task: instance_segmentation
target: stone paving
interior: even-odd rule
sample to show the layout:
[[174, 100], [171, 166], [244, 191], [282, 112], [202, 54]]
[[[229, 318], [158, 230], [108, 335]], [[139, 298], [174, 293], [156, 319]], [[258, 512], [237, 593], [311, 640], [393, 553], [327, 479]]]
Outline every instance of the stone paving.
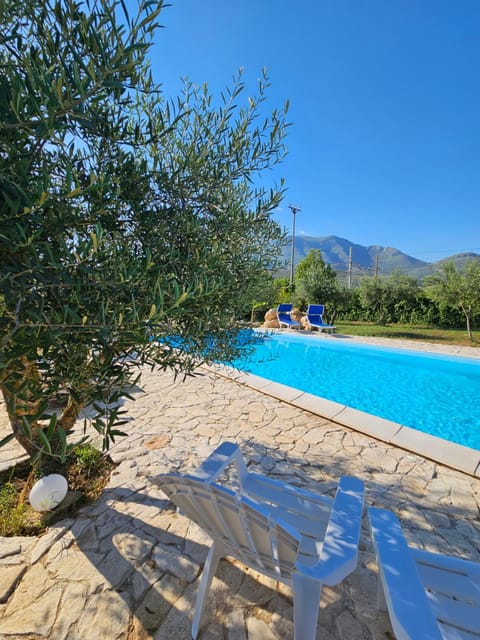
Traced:
[[[198, 581], [209, 547], [208, 539], [199, 528], [177, 513], [147, 477], [170, 470], [192, 470], [223, 440], [237, 441], [253, 467], [265, 473], [317, 491], [333, 494], [339, 475], [355, 475], [366, 482], [366, 504], [391, 508], [398, 514], [410, 543], [434, 551], [451, 552], [480, 562], [480, 480], [375, 440], [207, 371], [181, 382], [168, 373], [146, 373], [135, 402], [125, 402], [130, 417], [129, 434], [109, 452], [118, 466], [101, 498], [74, 519], [60, 522], [39, 538], [0, 538], [0, 640], [27, 640], [187, 640]], [[225, 559], [214, 580], [201, 640], [269, 640], [293, 638], [292, 605], [290, 590]], [[323, 588], [317, 638], [324, 640], [386, 640], [393, 637], [387, 614], [376, 611], [376, 567], [367, 520], [364, 516], [358, 569], [337, 588]], [[8, 456], [15, 458], [16, 452], [10, 448]]]

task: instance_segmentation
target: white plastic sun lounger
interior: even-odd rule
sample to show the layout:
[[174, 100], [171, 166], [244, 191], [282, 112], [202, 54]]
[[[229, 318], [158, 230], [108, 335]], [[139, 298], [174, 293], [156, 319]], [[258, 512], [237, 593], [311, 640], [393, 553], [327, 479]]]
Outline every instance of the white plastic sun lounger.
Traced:
[[[336, 585], [356, 568], [364, 495], [363, 483], [356, 478], [344, 477], [340, 479], [335, 498], [310, 492], [247, 470], [238, 446], [227, 441], [216, 449], [192, 475], [166, 474], [150, 478], [178, 507], [181, 511], [205, 530], [213, 540], [200, 582], [192, 625], [192, 638], [197, 638], [208, 593], [220, 559], [226, 556], [234, 557], [257, 571], [292, 587], [294, 595], [294, 627], [296, 640], [315, 640], [322, 584]], [[217, 481], [231, 464], [236, 481], [221, 484]]]
[[368, 512], [379, 571], [379, 608], [387, 608], [396, 640], [480, 640], [480, 564], [463, 559], [429, 552], [408, 546], [396, 515], [390, 511], [369, 507]]

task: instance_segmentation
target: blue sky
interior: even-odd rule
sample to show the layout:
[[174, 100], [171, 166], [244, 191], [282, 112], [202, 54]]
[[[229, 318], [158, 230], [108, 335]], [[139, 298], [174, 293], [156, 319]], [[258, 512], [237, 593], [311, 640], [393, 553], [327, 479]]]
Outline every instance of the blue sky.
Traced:
[[287, 98], [290, 102], [289, 154], [279, 170], [289, 191], [275, 218], [290, 231], [293, 218], [287, 204], [294, 203], [303, 209], [297, 216], [297, 232], [315, 236], [337, 235], [363, 245], [393, 246], [408, 254], [429, 262], [463, 251], [480, 251], [480, 0], [307, 0], [289, 3], [285, 0], [175, 0], [161, 12], [162, 27], [151, 52], [154, 74], [168, 96], [178, 95], [183, 76], [198, 84], [206, 82], [215, 93], [226, 87], [239, 68], [244, 67], [244, 79], [253, 85], [265, 65], [271, 80], [268, 107], [282, 106]]

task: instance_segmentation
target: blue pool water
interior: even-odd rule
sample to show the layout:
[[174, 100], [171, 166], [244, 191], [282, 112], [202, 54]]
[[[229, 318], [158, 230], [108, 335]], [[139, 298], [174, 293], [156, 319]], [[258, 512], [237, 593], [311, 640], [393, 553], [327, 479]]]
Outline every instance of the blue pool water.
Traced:
[[275, 334], [255, 342], [254, 352], [248, 359], [238, 360], [232, 364], [237, 368], [292, 387], [442, 438], [480, 450], [480, 360], [440, 355], [329, 340], [293, 334]]

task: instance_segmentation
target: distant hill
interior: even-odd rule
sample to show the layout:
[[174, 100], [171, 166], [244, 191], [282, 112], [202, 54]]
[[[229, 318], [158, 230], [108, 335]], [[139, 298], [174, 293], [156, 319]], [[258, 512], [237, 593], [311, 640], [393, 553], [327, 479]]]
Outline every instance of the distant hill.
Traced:
[[433, 263], [429, 263], [424, 267], [417, 269], [412, 269], [408, 274], [419, 279], [432, 274], [441, 267], [441, 265], [453, 260], [456, 266], [460, 268], [464, 265], [467, 260], [475, 260], [480, 261], [480, 255], [472, 252], [463, 252], [438, 261]]
[[[347, 271], [348, 267], [350, 247], [352, 258], [352, 273], [357, 276], [362, 275], [373, 275], [378, 267], [378, 275], [390, 275], [396, 268], [418, 279], [431, 274], [443, 263], [453, 260], [458, 266], [462, 266], [468, 258], [480, 260], [480, 255], [473, 253], [461, 253], [439, 261], [431, 263], [420, 260], [406, 254], [394, 248], [377, 245], [363, 246], [337, 236], [316, 237], [300, 235], [295, 238], [295, 265], [307, 256], [312, 249], [319, 249], [325, 262], [329, 264], [337, 271]], [[289, 270], [291, 251], [291, 236], [283, 250], [283, 259], [286, 267], [280, 270], [279, 275], [284, 276], [289, 275]]]

